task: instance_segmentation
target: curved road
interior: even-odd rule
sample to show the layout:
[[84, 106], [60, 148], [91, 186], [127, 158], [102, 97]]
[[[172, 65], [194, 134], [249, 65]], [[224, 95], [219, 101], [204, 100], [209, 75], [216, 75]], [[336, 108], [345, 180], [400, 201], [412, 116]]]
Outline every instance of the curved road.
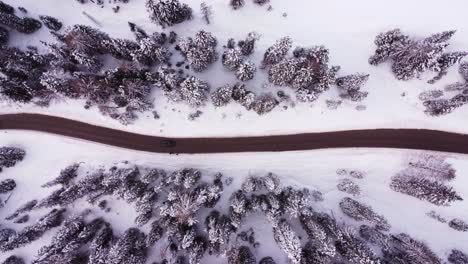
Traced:
[[161, 146], [161, 141], [167, 138], [137, 134], [93, 125], [58, 117], [36, 114], [6, 114], [0, 116], [0, 130], [29, 130], [49, 133], [86, 140], [129, 149], [152, 152], [165, 153], [206, 153], [286, 151], [307, 150], [331, 148], [391, 148], [429, 150], [447, 152], [468, 154], [468, 135], [431, 130], [409, 129], [390, 129], [358, 130], [316, 133], [272, 136], [226, 138], [173, 138], [177, 143], [175, 147], [170, 148]]

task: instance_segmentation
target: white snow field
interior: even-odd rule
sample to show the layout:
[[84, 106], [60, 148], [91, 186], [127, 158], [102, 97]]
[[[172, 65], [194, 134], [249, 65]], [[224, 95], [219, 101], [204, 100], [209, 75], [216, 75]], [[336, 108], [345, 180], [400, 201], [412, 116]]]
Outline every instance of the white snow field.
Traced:
[[[425, 128], [468, 133], [466, 118], [468, 107], [464, 106], [445, 116], [432, 118], [424, 113], [424, 107], [417, 97], [421, 91], [443, 88], [446, 84], [453, 83], [461, 79], [457, 72], [457, 65], [451, 68], [448, 75], [434, 85], [427, 84], [427, 80], [433, 77], [432, 73], [425, 74], [419, 80], [399, 81], [394, 78], [387, 63], [376, 67], [369, 65], [368, 59], [374, 52], [374, 38], [380, 32], [399, 27], [405, 34], [422, 37], [441, 31], [455, 29], [457, 33], [450, 42], [449, 51], [468, 50], [468, 24], [466, 20], [467, 2], [462, 0], [454, 0], [445, 3], [435, 0], [396, 0], [392, 1], [374, 0], [356, 0], [350, 1], [332, 0], [322, 1], [300, 0], [271, 0], [273, 11], [267, 11], [267, 6], [260, 7], [247, 0], [245, 7], [236, 11], [232, 10], [227, 1], [206, 0], [213, 10], [212, 24], [206, 25], [201, 15], [198, 0], [182, 0], [194, 8], [194, 19], [166, 29], [176, 31], [181, 37], [192, 36], [201, 29], [213, 32], [218, 39], [218, 51], [221, 52], [228, 38], [243, 39], [249, 32], [254, 31], [261, 35], [252, 58], [258, 66], [266, 49], [282, 36], [291, 36], [295, 46], [325, 45], [331, 52], [331, 65], [342, 65], [341, 75], [361, 72], [370, 73], [370, 79], [363, 89], [370, 95], [361, 103], [368, 108], [364, 111], [356, 110], [357, 103], [345, 102], [336, 110], [328, 110], [325, 100], [339, 98], [335, 87], [325, 93], [314, 103], [300, 103], [293, 107], [283, 108], [284, 104], [263, 116], [248, 111], [238, 104], [232, 103], [225, 107], [216, 110], [210, 103], [200, 109], [203, 113], [196, 121], [189, 121], [187, 115], [196, 111], [185, 105], [169, 102], [159, 91], [155, 92], [155, 108], [161, 117], [156, 121], [150, 111], [140, 114], [140, 118], [132, 125], [125, 126], [100, 114], [96, 108], [85, 110], [83, 101], [67, 100], [55, 102], [47, 109], [27, 104], [23, 106], [4, 102], [0, 102], [0, 113], [23, 112], [44, 113], [145, 134], [179, 137], [259, 135], [370, 128]], [[133, 38], [127, 24], [128, 20], [133, 22], [149, 32], [162, 31], [159, 26], [151, 22], [145, 9], [143, 0], [131, 0], [129, 4], [121, 4], [121, 11], [115, 15], [110, 7], [101, 8], [93, 4], [82, 5], [75, 1], [53, 0], [5, 0], [15, 6], [21, 5], [27, 8], [31, 16], [46, 14], [57, 17], [67, 26], [75, 24], [86, 24], [97, 27], [90, 19], [83, 15], [83, 10], [93, 17], [102, 25], [100, 29], [114, 37]], [[224, 69], [219, 60], [206, 71], [197, 75], [210, 82], [213, 90], [224, 84], [235, 83], [234, 74]], [[24, 48], [30, 44], [45, 49], [40, 41], [52, 41], [52, 35], [43, 28], [33, 35], [12, 34], [11, 43]], [[259, 92], [278, 91], [280, 87], [273, 87], [267, 83], [265, 71], [259, 70], [255, 78], [247, 83], [247, 88]]]
[[[1, 211], [1, 215], [7, 215], [14, 211], [17, 207], [30, 200], [43, 198], [53, 191], [39, 186], [56, 177], [61, 169], [75, 162], [83, 162], [80, 171], [84, 172], [102, 165], [109, 166], [122, 161], [128, 161], [132, 164], [162, 168], [171, 171], [186, 167], [193, 167], [201, 170], [205, 176], [211, 177], [217, 172], [222, 172], [225, 176], [234, 178], [233, 184], [226, 188], [222, 199], [227, 199], [234, 188], [238, 188], [243, 180], [250, 175], [264, 175], [268, 172], [273, 172], [280, 176], [283, 184], [320, 190], [324, 195], [324, 201], [312, 204], [314, 208], [331, 213], [340, 221], [357, 226], [361, 224], [344, 215], [338, 207], [338, 202], [347, 194], [337, 191], [336, 186], [339, 180], [346, 177], [337, 175], [336, 170], [342, 168], [360, 170], [366, 173], [365, 179], [352, 179], [362, 188], [362, 193], [356, 199], [372, 206], [376, 212], [385, 216], [391, 225], [391, 233], [405, 232], [417, 239], [425, 242], [442, 258], [446, 258], [450, 250], [454, 248], [468, 252], [468, 236], [432, 219], [425, 214], [433, 209], [447, 219], [457, 218], [468, 219], [468, 200], [456, 202], [447, 207], [439, 207], [412, 197], [392, 191], [389, 186], [390, 178], [401, 169], [408, 157], [419, 152], [413, 151], [374, 149], [349, 149], [272, 153], [254, 153], [203, 155], [165, 155], [131, 151], [67, 138], [33, 132], [11, 131], [2, 131], [0, 135], [0, 146], [17, 146], [25, 149], [27, 153], [25, 159], [14, 167], [6, 169], [1, 174], [2, 179], [13, 178], [18, 184], [6, 205]], [[276, 245], [273, 239], [270, 226], [265, 218], [253, 215], [247, 221], [254, 229], [261, 244], [259, 248], [252, 249], [257, 257], [273, 256], [278, 263], [287, 263], [287, 257]], [[96, 207], [92, 207], [92, 214], [101, 216], [112, 224], [116, 235], [120, 235], [125, 229], [134, 226], [133, 220], [135, 215], [134, 209], [124, 202], [110, 199], [111, 212], [105, 213]], [[466, 156], [447, 154], [447, 161], [453, 165], [457, 176], [450, 184], [464, 198], [468, 197], [468, 177], [468, 160]], [[28, 263], [40, 247], [48, 243], [57, 228], [50, 231], [40, 240], [6, 254], [0, 254], [0, 262], [11, 253], [24, 257]], [[70, 213], [78, 212], [91, 206], [80, 200], [71, 207]], [[223, 263], [227, 260], [207, 256], [201, 263]], [[221, 200], [215, 208], [226, 212], [226, 200]], [[34, 211], [29, 224], [47, 211]], [[5, 227], [19, 228], [23, 225], [14, 225], [4, 220]], [[159, 250], [150, 250], [151, 254], [158, 254]], [[147, 232], [148, 224], [142, 230]]]

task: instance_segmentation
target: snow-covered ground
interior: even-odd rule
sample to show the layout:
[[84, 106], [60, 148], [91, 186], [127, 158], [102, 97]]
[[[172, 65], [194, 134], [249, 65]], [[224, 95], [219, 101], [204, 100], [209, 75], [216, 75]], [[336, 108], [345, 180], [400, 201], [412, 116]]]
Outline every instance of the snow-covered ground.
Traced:
[[[231, 188], [238, 188], [243, 180], [250, 175], [263, 175], [271, 171], [280, 176], [283, 184], [320, 190], [324, 195], [325, 201], [312, 205], [321, 210], [332, 211], [336, 219], [358, 226], [359, 223], [343, 215], [338, 206], [339, 201], [347, 195], [335, 189], [338, 181], [346, 176], [337, 176], [337, 169], [344, 168], [366, 171], [366, 178], [354, 181], [362, 188], [362, 194], [356, 199], [372, 206], [377, 213], [384, 215], [392, 226], [391, 233], [405, 232], [420, 240], [425, 241], [436, 253], [445, 258], [450, 250], [454, 248], [468, 252], [468, 236], [463, 232], [458, 232], [426, 216], [427, 211], [435, 210], [447, 219], [458, 218], [468, 220], [468, 199], [454, 203], [448, 207], [439, 207], [393, 191], [389, 187], [390, 177], [401, 170], [409, 155], [418, 153], [414, 151], [367, 149], [330, 150], [272, 153], [254, 153], [203, 155], [167, 155], [130, 151], [67, 138], [33, 132], [3, 131], [0, 135], [0, 146], [17, 146], [25, 149], [27, 153], [26, 158], [16, 166], [5, 170], [0, 174], [3, 179], [12, 178], [17, 182], [17, 186], [4, 208], [0, 209], [0, 215], [10, 214], [20, 205], [32, 199], [44, 198], [50, 190], [39, 186], [56, 177], [61, 169], [75, 162], [84, 162], [81, 170], [92, 169], [102, 165], [109, 165], [125, 160], [137, 165], [163, 168], [171, 171], [186, 167], [199, 168], [205, 175], [210, 176], [220, 171], [227, 177], [234, 177], [234, 183], [224, 191], [229, 193]], [[256, 238], [261, 242], [261, 247], [254, 249], [257, 256], [271, 255], [280, 263], [285, 263], [286, 257], [276, 246], [271, 235], [271, 228], [264, 218], [249, 219], [257, 234], [266, 234]], [[96, 208], [92, 212], [111, 222], [117, 235], [133, 225], [134, 210], [123, 202], [113, 201], [111, 205], [112, 209], [108, 214]], [[450, 183], [463, 198], [468, 197], [468, 177], [468, 158], [462, 155], [449, 155], [447, 160], [457, 171], [455, 180]], [[45, 244], [55, 230], [46, 233], [43, 239], [11, 252], [24, 257], [29, 261], [32, 253]], [[72, 210], [80, 210], [87, 203], [74, 203]], [[38, 211], [32, 214], [33, 220], [46, 211]], [[219, 263], [219, 261], [206, 259], [203, 263]], [[0, 262], [7, 256], [3, 252], [0, 256]], [[12, 225], [5, 221], [5, 227]], [[16, 229], [22, 225], [13, 225]]]
[[[172, 136], [228, 136], [278, 134], [366, 128], [426, 128], [468, 133], [468, 127], [465, 123], [468, 107], [463, 107], [446, 116], [436, 118], [425, 115], [423, 106], [417, 97], [421, 91], [435, 89], [443, 89], [444, 85], [461, 80], [456, 66], [452, 67], [448, 75], [441, 81], [433, 85], [427, 84], [432, 74], [423, 75], [421, 80], [399, 81], [393, 77], [389, 65], [371, 66], [367, 61], [375, 49], [373, 41], [377, 33], [398, 27], [406, 34], [423, 37], [436, 32], [453, 29], [457, 30], [448, 50], [468, 50], [468, 25], [466, 21], [466, 1], [454, 0], [444, 4], [436, 0], [393, 1], [373, 0], [357, 0], [349, 1], [271, 0], [273, 11], [268, 11], [266, 6], [260, 7], [247, 0], [244, 8], [234, 11], [228, 6], [228, 1], [206, 0], [213, 10], [212, 24], [206, 25], [201, 17], [198, 0], [183, 0], [195, 9], [194, 19], [170, 28], [183, 37], [192, 36], [199, 30], [203, 29], [214, 33], [219, 41], [219, 52], [228, 38], [244, 39], [248, 32], [255, 31], [261, 35], [252, 60], [259, 64], [266, 48], [273, 44], [279, 37], [290, 36], [296, 46], [324, 45], [331, 50], [331, 64], [342, 66], [341, 75], [357, 72], [370, 73], [370, 79], [363, 89], [369, 92], [369, 96], [363, 103], [368, 109], [364, 111], [356, 110], [357, 103], [344, 102], [336, 111], [327, 109], [325, 100], [337, 98], [337, 91], [332, 89], [321, 96], [318, 102], [298, 104], [294, 107], [278, 107], [271, 113], [261, 116], [247, 111], [236, 103], [220, 109], [209, 106], [201, 108], [203, 115], [195, 121], [188, 121], [188, 114], [195, 111], [182, 104], [170, 103], [159, 92], [155, 92], [155, 106], [161, 118], [155, 121], [151, 112], [143, 113], [133, 125], [123, 126], [116, 121], [101, 115], [97, 109], [85, 110], [81, 101], [68, 100], [54, 103], [48, 109], [30, 105], [22, 106], [0, 102], [0, 113], [21, 112], [45, 113], [146, 134]], [[100, 8], [93, 4], [81, 5], [75, 1], [43, 0], [39, 3], [35, 0], [5, 0], [8, 4], [25, 6], [31, 16], [46, 14], [57, 17], [68, 26], [75, 24], [86, 24], [96, 27], [82, 12], [86, 12], [97, 19], [103, 27], [99, 28], [114, 37], [133, 38], [127, 24], [129, 20], [150, 32], [163, 30], [157, 25], [150, 22], [144, 6], [144, 0], [133, 0], [128, 4], [123, 4], [120, 12], [115, 15], [110, 7]], [[219, 61], [199, 76], [210, 82], [213, 89], [224, 84], [236, 82], [232, 72], [227, 72]], [[51, 36], [45, 28], [33, 35], [13, 34], [11, 42], [23, 48], [33, 44], [43, 49], [40, 40], [51, 40]], [[266, 76], [260, 69], [254, 80], [247, 82], [248, 88], [257, 92], [278, 91], [277, 87], [264, 87]]]

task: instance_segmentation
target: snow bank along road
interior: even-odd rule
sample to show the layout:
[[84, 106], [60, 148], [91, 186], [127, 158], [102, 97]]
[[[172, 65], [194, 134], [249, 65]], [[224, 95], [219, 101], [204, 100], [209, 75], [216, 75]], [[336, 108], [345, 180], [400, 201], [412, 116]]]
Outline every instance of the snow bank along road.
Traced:
[[261, 152], [307, 150], [330, 148], [394, 148], [427, 150], [468, 154], [468, 135], [431, 130], [415, 129], [390, 129], [356, 130], [272, 136], [225, 138], [170, 138], [177, 143], [172, 147], [165, 146], [162, 142], [169, 138], [144, 135], [107, 128], [58, 117], [36, 114], [6, 114], [0, 116], [0, 130], [29, 130], [49, 133], [86, 140], [119, 147], [141, 151], [164, 153], [215, 153], [238, 152]]

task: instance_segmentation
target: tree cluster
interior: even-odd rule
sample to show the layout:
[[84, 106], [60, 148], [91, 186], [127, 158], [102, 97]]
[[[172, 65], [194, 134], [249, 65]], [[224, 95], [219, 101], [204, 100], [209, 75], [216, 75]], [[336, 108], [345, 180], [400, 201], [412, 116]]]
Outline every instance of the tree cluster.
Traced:
[[446, 49], [449, 45], [449, 41], [455, 33], [455, 31], [446, 31], [432, 35], [423, 39], [415, 39], [403, 34], [400, 29], [395, 29], [381, 33], [377, 36], [374, 42], [377, 47], [374, 55], [370, 56], [369, 63], [373, 65], [377, 65], [389, 60], [392, 62], [392, 70], [398, 80], [409, 80], [419, 76], [427, 70], [438, 72], [438, 75], [428, 82], [433, 83], [441, 78], [446, 74], [448, 68], [457, 63], [468, 54], [465, 52], [447, 52]]
[[211, 100], [214, 106], [219, 107], [224, 106], [233, 101], [237, 102], [248, 110], [252, 110], [261, 115], [269, 112], [273, 110], [280, 102], [270, 93], [266, 93], [258, 95], [258, 96], [253, 92], [246, 89], [245, 84], [237, 83], [233, 86], [229, 85], [225, 85], [220, 87], [211, 94]]
[[222, 56], [222, 63], [229, 71], [234, 71], [236, 76], [238, 80], [243, 81], [247, 81], [253, 79], [257, 69], [254, 63], [245, 59], [246, 56], [250, 55], [253, 51], [255, 46], [255, 42], [259, 37], [253, 32], [248, 34], [246, 39], [238, 42], [236, 46], [234, 39], [230, 39]]
[[463, 200], [457, 192], [451, 187], [445, 184], [444, 182], [449, 181], [455, 178], [455, 171], [449, 163], [445, 162], [444, 158], [430, 155], [423, 155], [410, 160], [407, 167], [392, 178], [390, 186], [394, 191], [400, 192], [440, 206], [446, 206], [455, 201]]
[[[462, 62], [459, 67], [459, 72], [463, 79], [463, 82], [459, 82], [448, 85], [444, 88], [448, 92], [453, 92], [458, 93], [450, 98], [428, 98], [423, 101], [423, 104], [426, 108], [425, 112], [432, 116], [438, 116], [448, 114], [460, 107], [468, 103], [468, 62]], [[438, 96], [441, 97], [442, 95]]]
[[366, 97], [368, 93], [360, 91], [361, 87], [367, 82], [369, 75], [365, 74], [357, 74], [345, 76], [337, 78], [337, 74], [340, 69], [340, 66], [329, 66], [329, 50], [323, 46], [316, 46], [308, 48], [298, 47], [293, 51], [293, 57], [286, 57], [292, 47], [292, 41], [288, 36], [280, 39], [272, 46], [266, 50], [262, 63], [264, 68], [268, 69], [268, 78], [270, 83], [280, 86], [287, 86], [295, 90], [297, 99], [302, 102], [311, 102], [316, 100], [320, 94], [329, 89], [334, 85], [339, 89], [342, 97], [354, 101], [360, 101]]

